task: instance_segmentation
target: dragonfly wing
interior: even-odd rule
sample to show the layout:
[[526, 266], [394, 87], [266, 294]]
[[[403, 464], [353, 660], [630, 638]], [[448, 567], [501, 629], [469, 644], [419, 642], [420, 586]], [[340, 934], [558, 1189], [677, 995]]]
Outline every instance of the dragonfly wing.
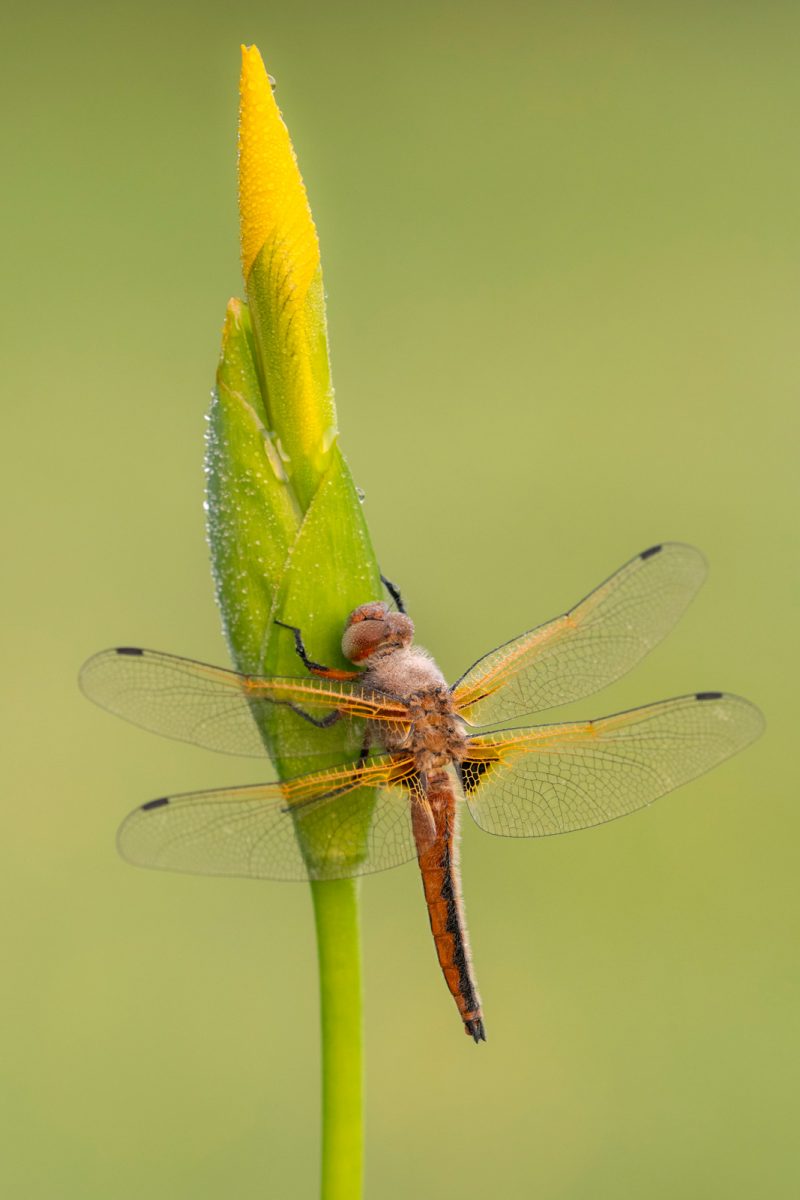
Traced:
[[510, 641], [482, 658], [453, 686], [454, 701], [460, 714], [471, 724], [490, 725], [577, 700], [598, 691], [629, 671], [668, 633], [680, 617], [706, 577], [706, 561], [697, 549], [680, 543], [666, 543], [643, 552], [610, 577], [569, 612]]
[[383, 755], [362, 765], [342, 767], [303, 776], [284, 782], [184, 794], [148, 802], [129, 815], [120, 828], [117, 842], [122, 856], [136, 865], [191, 873], [282, 880], [334, 880], [380, 871], [405, 863], [417, 855], [411, 821], [411, 806], [425, 798], [411, 759]]
[[718, 693], [702, 693], [665, 701], [588, 722], [540, 726], [525, 730], [508, 730], [473, 738], [461, 772], [466, 801], [477, 824], [491, 834], [516, 837], [544, 836], [595, 826], [634, 811], [707, 771], [757, 738], [764, 728], [763, 716], [755, 706], [740, 697]]
[[[161, 652], [132, 648], [107, 649], [89, 659], [81, 670], [80, 685], [88, 698], [116, 715], [153, 732], [215, 750], [240, 755], [262, 756], [266, 751], [257, 723], [267, 718], [277, 705], [299, 709], [318, 720], [333, 712], [402, 724], [403, 707], [385, 697], [366, 691], [353, 684], [314, 678], [290, 679], [250, 676]], [[281, 751], [286, 756], [330, 752], [331, 747], [322, 736], [318, 740], [311, 724], [298, 715], [293, 729], [281, 730]], [[362, 744], [362, 732], [354, 729], [351, 748], [355, 755]], [[341, 740], [336, 741], [336, 750], [341, 752]]]

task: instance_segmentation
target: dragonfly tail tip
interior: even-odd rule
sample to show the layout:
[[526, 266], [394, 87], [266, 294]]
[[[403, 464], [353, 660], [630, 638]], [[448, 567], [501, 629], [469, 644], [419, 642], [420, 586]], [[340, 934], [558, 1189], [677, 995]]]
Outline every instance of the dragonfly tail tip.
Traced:
[[477, 1045], [482, 1041], [486, 1042], [486, 1032], [482, 1017], [477, 1017], [465, 1020], [465, 1032], [472, 1037]]

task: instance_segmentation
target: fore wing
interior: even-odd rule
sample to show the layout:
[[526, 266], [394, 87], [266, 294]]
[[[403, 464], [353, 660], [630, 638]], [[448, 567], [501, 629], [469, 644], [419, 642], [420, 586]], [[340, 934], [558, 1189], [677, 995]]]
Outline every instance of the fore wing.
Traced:
[[[336, 711], [348, 716], [402, 724], [407, 710], [390, 698], [363, 690], [355, 684], [314, 678], [291, 679], [251, 676], [160, 652], [135, 648], [105, 650], [89, 659], [81, 670], [80, 685], [89, 699], [130, 722], [173, 739], [187, 741], [214, 750], [241, 755], [261, 756], [266, 753], [256, 722], [277, 704], [304, 711], [317, 719]], [[281, 731], [281, 750], [285, 756], [309, 754], [309, 723], [298, 716], [295, 731]], [[322, 753], [331, 749], [323, 738], [318, 746]]]
[[740, 697], [718, 693], [702, 693], [665, 701], [588, 722], [547, 725], [525, 730], [511, 730], [473, 737], [461, 773], [466, 802], [477, 824], [489, 833], [517, 837], [543, 836], [591, 827], [630, 813], [707, 771], [757, 738], [764, 728], [763, 716], [755, 706]]
[[477, 661], [452, 688], [456, 709], [472, 725], [490, 725], [575, 701], [598, 691], [629, 671], [668, 633], [680, 617], [706, 577], [706, 562], [698, 550], [680, 543], [666, 543], [643, 552], [620, 569], [570, 611], [506, 643]]
[[427, 803], [412, 760], [384, 755], [361, 764], [312, 773], [284, 782], [184, 794], [148, 802], [129, 815], [120, 828], [117, 841], [122, 856], [136, 865], [191, 873], [282, 880], [335, 880], [384, 870], [413, 859], [417, 853], [411, 823], [411, 805]]

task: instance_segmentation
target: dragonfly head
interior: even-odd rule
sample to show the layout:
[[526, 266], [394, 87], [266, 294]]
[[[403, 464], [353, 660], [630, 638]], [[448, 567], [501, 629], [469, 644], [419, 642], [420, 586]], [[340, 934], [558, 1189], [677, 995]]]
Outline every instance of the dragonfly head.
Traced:
[[349, 615], [342, 641], [343, 656], [355, 664], [360, 664], [373, 657], [381, 657], [411, 645], [414, 633], [414, 624], [407, 615], [389, 611], [385, 602], [372, 602], [358, 607]]

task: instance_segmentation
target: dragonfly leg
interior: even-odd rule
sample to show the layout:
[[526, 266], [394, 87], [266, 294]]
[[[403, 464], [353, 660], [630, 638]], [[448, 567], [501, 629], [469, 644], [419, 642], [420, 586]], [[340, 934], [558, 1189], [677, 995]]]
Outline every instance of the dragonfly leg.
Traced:
[[318, 728], [328, 728], [332, 726], [341, 719], [343, 715], [341, 711], [335, 710], [323, 718], [317, 718], [299, 706], [285, 701], [285, 706], [313, 725]]
[[320, 677], [338, 680], [352, 680], [361, 676], [359, 671], [345, 671], [328, 667], [313, 660], [308, 656], [300, 628], [275, 618], [275, 624], [283, 628], [290, 630], [293, 634], [296, 651], [307, 670]]
[[383, 575], [379, 577], [397, 606], [399, 612], [406, 615], [406, 609], [403, 602], [401, 593], [398, 587]]

